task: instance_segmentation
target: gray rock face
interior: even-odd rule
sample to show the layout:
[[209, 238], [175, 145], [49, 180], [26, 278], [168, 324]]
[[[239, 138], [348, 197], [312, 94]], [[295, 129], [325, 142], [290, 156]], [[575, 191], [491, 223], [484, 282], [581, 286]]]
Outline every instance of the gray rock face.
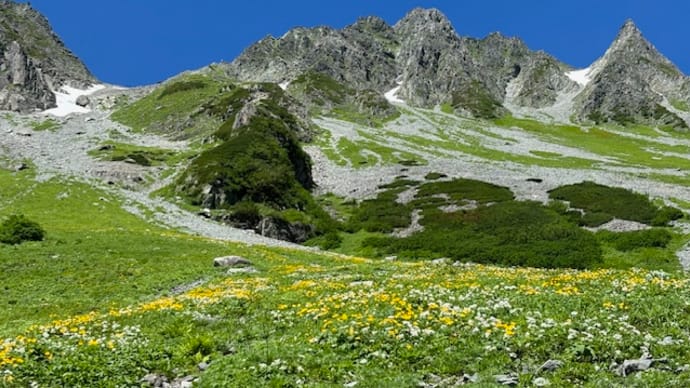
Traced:
[[408, 14], [393, 27], [401, 42], [401, 46], [397, 58], [398, 65], [402, 76], [402, 86], [398, 95], [413, 105], [426, 106], [432, 106], [449, 100], [454, 91], [464, 89], [474, 80], [479, 71], [471, 56], [469, 49], [455, 31], [449, 21], [442, 13], [435, 9], [415, 9]]
[[645, 38], [633, 22], [629, 20], [624, 24], [614, 42], [604, 55], [592, 65], [590, 74], [591, 80], [577, 98], [577, 118], [583, 121], [595, 121], [642, 122], [680, 127], [688, 127], [680, 118], [662, 106], [663, 99], [688, 103], [690, 100], [690, 95], [684, 86], [688, 84], [687, 78]]
[[270, 36], [263, 39], [250, 47], [228, 66], [228, 74], [242, 81], [271, 82], [279, 83], [293, 80], [310, 70], [325, 74], [337, 81], [360, 89], [373, 88], [380, 91], [393, 87], [396, 74], [394, 56], [391, 50], [396, 46], [391, 28], [382, 20], [377, 18], [365, 18], [340, 31], [328, 27], [306, 28], [297, 28], [289, 31], [282, 37], [277, 39]]
[[27, 112], [37, 109], [41, 110], [55, 107], [55, 96], [51, 91], [67, 84], [77, 87], [89, 86], [96, 81], [81, 61], [70, 52], [52, 30], [47, 20], [29, 5], [16, 3], [9, 1], [0, 1], [0, 109]]
[[[458, 111], [481, 116], [496, 116], [507, 112], [500, 106], [506, 95], [506, 88], [510, 81], [522, 74], [532, 74], [520, 84], [521, 96], [526, 103], [537, 105], [552, 102], [558, 90], [572, 85], [562, 70], [567, 67], [546, 54], [533, 52], [519, 39], [493, 34], [484, 39], [463, 38], [458, 35], [447, 18], [439, 10], [418, 8], [412, 11], [392, 27], [377, 17], [363, 18], [342, 30], [320, 27], [311, 29], [299, 28], [290, 31], [280, 38], [267, 37], [249, 48], [227, 67], [228, 74], [242, 81], [289, 83], [310, 72], [323, 74], [356, 92], [367, 90], [382, 94], [401, 84], [397, 95], [412, 105], [426, 107], [449, 103]], [[378, 115], [389, 114], [391, 109], [382, 104], [374, 104]], [[539, 95], [544, 81], [550, 83], [548, 89], [553, 92], [545, 97]], [[303, 90], [289, 87], [287, 91], [303, 94]], [[366, 111], [368, 104], [359, 104]], [[373, 101], [370, 93], [365, 100]], [[309, 98], [300, 98], [301, 101], [309, 102]]]
[[527, 65], [520, 68], [521, 71], [513, 81], [517, 87], [513, 91], [508, 88], [507, 93], [513, 92], [513, 102], [519, 105], [534, 108], [541, 108], [554, 104], [559, 94], [565, 92], [571, 92], [577, 90], [577, 84], [565, 75], [566, 67], [552, 57], [542, 52], [538, 52], [527, 59]]
[[[591, 66], [587, 85], [581, 85], [567, 75], [571, 68], [546, 53], [531, 51], [521, 40], [494, 33], [483, 39], [460, 37], [446, 17], [439, 10], [418, 8], [413, 10], [391, 28], [380, 18], [364, 18], [340, 31], [326, 27], [293, 29], [280, 38], [267, 37], [249, 48], [227, 67], [229, 74], [243, 81], [291, 82], [308, 72], [322, 74], [357, 91], [372, 90], [376, 93], [384, 93], [399, 84], [398, 97], [415, 106], [430, 107], [447, 104], [457, 112], [482, 117], [495, 117], [507, 113], [503, 105], [534, 108], [545, 108], [566, 101], [567, 116], [573, 113], [576, 120], [584, 122], [639, 122], [687, 128], [687, 124], [668, 107], [690, 105], [690, 80], [650, 44], [631, 21], [627, 21], [605, 55]], [[303, 89], [288, 88], [288, 92], [300, 92], [299, 100], [309, 105], [314, 99], [305, 98]], [[322, 95], [317, 95], [315, 100], [322, 101]]]
[[55, 98], [41, 72], [32, 59], [27, 56], [16, 41], [13, 41], [3, 49], [4, 53], [0, 59], [0, 109], [24, 112], [29, 112], [35, 109], [47, 109], [55, 106]]

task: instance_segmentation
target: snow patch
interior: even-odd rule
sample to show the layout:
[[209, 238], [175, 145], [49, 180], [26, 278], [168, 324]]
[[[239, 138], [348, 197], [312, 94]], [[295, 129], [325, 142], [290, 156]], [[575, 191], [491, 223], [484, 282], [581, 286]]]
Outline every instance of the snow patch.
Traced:
[[575, 82], [585, 87], [591, 80], [591, 73], [592, 67], [588, 67], [584, 69], [570, 71], [565, 73], [566, 76]]
[[63, 117], [73, 113], [87, 113], [91, 111], [90, 109], [76, 105], [76, 100], [83, 95], [87, 96], [92, 94], [99, 90], [104, 89], [105, 85], [101, 84], [97, 84], [84, 90], [68, 86], [61, 87], [59, 91], [54, 91], [56, 99], [57, 107], [44, 111], [43, 113], [61, 117]]
[[285, 81], [280, 83], [279, 82], [279, 86], [282, 90], [286, 90], [290, 83], [290, 81]]
[[397, 94], [402, 85], [402, 81], [396, 80], [397, 86], [392, 89], [384, 94], [384, 96], [389, 102], [394, 103], [403, 104], [406, 102], [405, 101], [398, 97]]

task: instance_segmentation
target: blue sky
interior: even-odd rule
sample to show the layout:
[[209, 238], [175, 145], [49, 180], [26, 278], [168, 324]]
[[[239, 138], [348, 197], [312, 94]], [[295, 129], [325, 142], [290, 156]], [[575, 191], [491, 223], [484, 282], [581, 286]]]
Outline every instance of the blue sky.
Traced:
[[326, 25], [340, 28], [352, 23], [360, 16], [376, 15], [393, 24], [414, 7], [436, 7], [447, 15], [460, 35], [482, 37], [494, 31], [522, 38], [531, 49], [542, 50], [575, 67], [585, 67], [603, 54], [626, 19], [632, 18], [648, 39], [686, 74], [690, 73], [690, 24], [686, 21], [690, 12], [690, 2], [679, 0], [631, 1], [579, 0], [568, 1], [546, 0], [493, 0], [471, 1], [447, 0], [428, 1], [394, 0], [351, 0], [336, 2], [320, 0], [92, 0], [33, 0], [30, 4], [47, 16], [57, 33], [74, 53], [81, 58], [98, 78], [106, 82], [129, 86], [155, 83], [185, 70], [198, 68], [220, 60], [230, 61], [249, 45], [268, 34], [279, 36], [292, 27]]

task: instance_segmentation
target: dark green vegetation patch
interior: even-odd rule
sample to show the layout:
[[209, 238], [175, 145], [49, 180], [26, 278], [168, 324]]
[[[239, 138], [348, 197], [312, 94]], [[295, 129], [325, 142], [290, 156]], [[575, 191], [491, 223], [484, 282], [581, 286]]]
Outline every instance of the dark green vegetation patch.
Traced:
[[[340, 215], [347, 220], [338, 240], [334, 235], [327, 241], [311, 241], [317, 245], [328, 244], [330, 249], [342, 244], [340, 252], [358, 254], [364, 253], [380, 257], [394, 255], [404, 259], [425, 260], [445, 257], [455, 261], [465, 261], [512, 266], [526, 266], [550, 268], [596, 268], [610, 265], [621, 268], [637, 265], [649, 268], [676, 268], [671, 261], [673, 253], [671, 248], [666, 249], [675, 237], [670, 231], [661, 228], [627, 233], [600, 232], [595, 234], [580, 227], [585, 224], [606, 222], [613, 216], [599, 211], [580, 213], [569, 209], [565, 202], [553, 201], [547, 205], [535, 202], [514, 200], [513, 194], [508, 188], [469, 179], [458, 179], [420, 183], [403, 177], [399, 177], [391, 183], [380, 187], [384, 190], [375, 198], [361, 201], [357, 207], [347, 209]], [[638, 209], [647, 204], [654, 219], [673, 219], [684, 215], [673, 208], [657, 208], [644, 196], [620, 189], [588, 184], [580, 187], [581, 197], [598, 198], [602, 191], [612, 198], [623, 200], [632, 196]], [[414, 190], [416, 194], [409, 203], [399, 203], [399, 197], [402, 191]], [[400, 238], [391, 233], [413, 227], [415, 211], [419, 216], [418, 225]], [[624, 252], [632, 256], [624, 261], [617, 252]]]
[[677, 209], [666, 207], [660, 208], [652, 203], [646, 196], [621, 188], [603, 186], [589, 181], [560, 187], [549, 192], [550, 198], [570, 202], [570, 207], [584, 210], [585, 214], [581, 221], [585, 226], [597, 226], [605, 223], [615, 218], [643, 223], [649, 225], [662, 226], [673, 220], [681, 218], [684, 214]]
[[45, 232], [41, 226], [37, 223], [28, 219], [22, 215], [11, 215], [0, 226], [0, 242], [6, 244], [15, 245], [30, 241], [43, 241], [45, 234]]
[[508, 201], [467, 211], [445, 212], [435, 209], [428, 209], [424, 211], [421, 223], [425, 229], [406, 238], [380, 238], [370, 239], [366, 243], [379, 249], [382, 253], [389, 254], [395, 253], [413, 259], [428, 259], [442, 257], [447, 257], [454, 260], [515, 266], [524, 266], [554, 268], [566, 267], [573, 268], [589, 268], [600, 264], [602, 252], [592, 234], [579, 228], [548, 208], [533, 202]]
[[419, 198], [427, 198], [436, 195], [447, 195], [453, 201], [472, 200], [482, 203], [507, 201], [513, 199], [513, 194], [508, 188], [480, 181], [468, 179], [455, 179], [450, 181], [446, 181], [426, 183], [420, 186], [417, 196]]

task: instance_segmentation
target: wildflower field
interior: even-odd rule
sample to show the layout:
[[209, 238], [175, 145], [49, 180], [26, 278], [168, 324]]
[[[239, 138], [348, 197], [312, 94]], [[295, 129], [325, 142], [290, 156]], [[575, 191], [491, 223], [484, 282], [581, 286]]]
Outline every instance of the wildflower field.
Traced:
[[[172, 380], [191, 376], [198, 387], [272, 387], [299, 386], [324, 387], [437, 387], [461, 385], [496, 386], [498, 374], [521, 386], [690, 386], [690, 284], [686, 275], [659, 260], [644, 261], [651, 269], [607, 269], [577, 270], [500, 267], [442, 260], [411, 262], [364, 258], [313, 251], [253, 247], [207, 239], [155, 226], [122, 210], [118, 198], [79, 182], [55, 180], [37, 182], [20, 173], [15, 175], [0, 170], [0, 211], [22, 213], [46, 228], [45, 241], [0, 246], [0, 387], [126, 387], [147, 385], [141, 379], [152, 375]], [[253, 262], [252, 271], [212, 267], [213, 257], [238, 254]], [[649, 370], [620, 372], [621, 364], [648, 356]], [[654, 247], [639, 253], [620, 252], [627, 257], [661, 257]]]
[[[496, 385], [496, 375], [512, 375], [520, 385], [581, 386], [687, 386], [690, 382], [690, 283], [685, 276], [645, 270], [598, 270], [588, 271], [505, 268], [445, 261], [413, 263], [371, 260], [320, 253], [256, 248], [244, 252], [255, 265], [257, 272], [229, 272], [218, 268], [204, 283], [135, 304], [66, 317], [33, 326], [0, 342], [0, 386], [27, 386], [36, 381], [41, 386], [138, 386], [142, 377], [152, 372], [173, 377], [191, 375], [199, 376], [194, 386], [402, 386], [449, 386], [466, 382], [484, 386]], [[610, 367], [646, 354], [658, 361], [651, 369], [622, 377]], [[545, 370], [540, 368], [548, 359], [560, 362], [560, 368]]]

